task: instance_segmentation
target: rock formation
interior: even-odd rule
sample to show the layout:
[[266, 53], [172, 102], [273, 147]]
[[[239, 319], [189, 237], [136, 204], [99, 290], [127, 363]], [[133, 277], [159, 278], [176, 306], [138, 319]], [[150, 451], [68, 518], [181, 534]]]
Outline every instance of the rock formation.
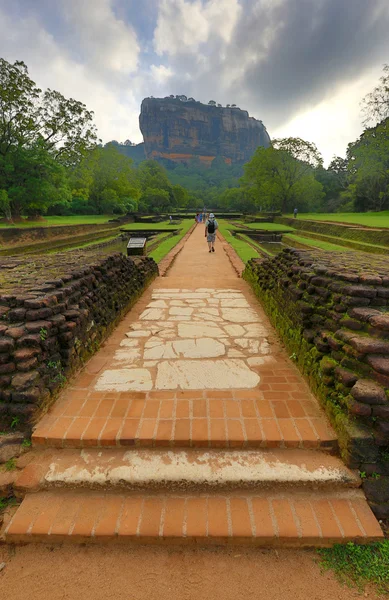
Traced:
[[268, 147], [270, 143], [270, 138], [265, 127], [261, 121], [249, 116], [248, 112], [237, 108], [226, 108], [210, 105], [205, 105], [194, 100], [184, 101], [174, 98], [147, 98], [142, 101], [140, 119], [140, 128], [144, 138], [144, 146], [146, 158], [161, 158], [168, 159], [178, 162], [185, 162], [197, 156], [203, 164], [210, 164], [217, 155], [223, 157], [226, 163], [231, 164], [242, 163], [248, 161], [258, 146]]

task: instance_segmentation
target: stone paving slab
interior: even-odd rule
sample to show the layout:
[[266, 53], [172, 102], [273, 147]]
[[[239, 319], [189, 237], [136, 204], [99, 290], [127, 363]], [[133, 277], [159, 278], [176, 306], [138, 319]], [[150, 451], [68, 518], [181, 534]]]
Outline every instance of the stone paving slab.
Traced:
[[356, 489], [346, 493], [305, 494], [278, 493], [201, 494], [139, 495], [90, 492], [67, 492], [59, 491], [28, 494], [6, 530], [5, 538], [8, 543], [35, 542], [129, 542], [148, 543], [249, 544], [272, 546], [327, 546], [335, 543], [376, 541], [384, 537], [379, 525], [360, 491]]

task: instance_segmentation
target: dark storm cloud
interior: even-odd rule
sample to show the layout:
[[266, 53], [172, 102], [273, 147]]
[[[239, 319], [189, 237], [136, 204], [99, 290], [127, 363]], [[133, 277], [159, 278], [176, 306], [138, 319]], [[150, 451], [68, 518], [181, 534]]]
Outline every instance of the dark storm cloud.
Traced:
[[280, 0], [252, 2], [248, 0], [241, 0], [243, 9], [230, 43], [223, 49], [219, 38], [207, 42], [208, 69], [193, 70], [193, 56], [185, 55], [175, 57], [177, 74], [190, 68], [191, 62], [193, 75], [188, 93], [200, 95], [205, 99], [216, 96], [223, 102], [236, 102], [261, 118], [272, 128], [290, 120], [295, 115], [313, 107], [322, 100], [331, 96], [341, 85], [358, 78], [368, 70], [389, 60], [389, 0]]

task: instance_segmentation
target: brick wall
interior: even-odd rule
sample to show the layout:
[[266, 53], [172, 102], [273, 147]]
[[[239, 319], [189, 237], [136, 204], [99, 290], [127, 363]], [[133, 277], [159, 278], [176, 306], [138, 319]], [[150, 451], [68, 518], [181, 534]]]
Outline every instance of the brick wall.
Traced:
[[0, 259], [0, 425], [5, 430], [16, 417], [19, 426], [28, 429], [32, 423], [54, 398], [71, 373], [78, 369], [98, 348], [101, 342], [137, 299], [158, 271], [156, 263], [148, 258], [131, 259], [121, 254], [105, 255], [98, 251], [85, 250], [45, 256], [25, 256], [21, 259], [14, 257]]
[[243, 275], [252, 285], [295, 360], [307, 377], [314, 391], [320, 399], [338, 433], [342, 457], [349, 466], [359, 469], [365, 477], [364, 485], [376, 513], [381, 516], [389, 516], [389, 277], [389, 265], [386, 259], [361, 253], [326, 252], [310, 250], [285, 250], [276, 257], [267, 259], [251, 259]]

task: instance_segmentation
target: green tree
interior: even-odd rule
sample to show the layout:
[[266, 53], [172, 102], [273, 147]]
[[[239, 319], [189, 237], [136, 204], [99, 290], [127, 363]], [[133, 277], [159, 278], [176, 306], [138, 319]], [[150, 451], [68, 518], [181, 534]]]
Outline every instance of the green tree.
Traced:
[[378, 85], [373, 90], [373, 91], [366, 95], [362, 102], [362, 112], [363, 122], [365, 126], [374, 125], [389, 117], [389, 64], [385, 64], [383, 68], [383, 74], [380, 79]]
[[171, 200], [169, 192], [165, 190], [156, 188], [148, 188], [142, 195], [139, 201], [139, 209], [143, 212], [151, 212], [157, 214], [168, 211], [171, 207]]
[[274, 141], [272, 147], [268, 148], [258, 147], [252, 158], [244, 167], [245, 173], [242, 182], [247, 186], [253, 189], [255, 193], [257, 206], [269, 209], [278, 209], [283, 212], [292, 211], [296, 204], [300, 210], [315, 210], [319, 204], [323, 194], [321, 184], [314, 178], [314, 169], [322, 164], [321, 156], [314, 145], [299, 138], [287, 138]]
[[6, 190], [0, 189], [0, 214], [8, 220], [11, 220], [11, 211], [9, 198]]
[[29, 76], [27, 67], [23, 62], [17, 61], [12, 64], [0, 58], [0, 188], [6, 191], [9, 199], [12, 216], [19, 217], [24, 210], [30, 213], [43, 214], [51, 205], [68, 202], [69, 196], [63, 167], [75, 166], [95, 145], [97, 137], [93, 121], [93, 114], [81, 103], [73, 99], [67, 99], [58, 92], [49, 89], [43, 92]]
[[19, 148], [7, 156], [7, 190], [12, 216], [17, 218], [22, 215], [37, 216], [47, 213], [48, 206], [71, 203], [71, 194], [68, 184], [65, 168], [54, 159], [41, 142], [38, 142], [26, 148]]
[[354, 202], [354, 208], [359, 211], [373, 210], [378, 211], [389, 208], [389, 118], [372, 128], [366, 129], [356, 142], [349, 144], [347, 154], [350, 185], [346, 195], [349, 200]]
[[131, 204], [132, 200], [136, 201], [140, 195], [140, 186], [136, 172], [132, 165], [132, 160], [121, 154], [113, 144], [109, 144], [103, 148], [100, 147], [95, 149], [81, 170], [81, 182], [90, 180], [89, 195], [89, 202], [94, 205], [99, 213], [126, 212], [128, 204]]

